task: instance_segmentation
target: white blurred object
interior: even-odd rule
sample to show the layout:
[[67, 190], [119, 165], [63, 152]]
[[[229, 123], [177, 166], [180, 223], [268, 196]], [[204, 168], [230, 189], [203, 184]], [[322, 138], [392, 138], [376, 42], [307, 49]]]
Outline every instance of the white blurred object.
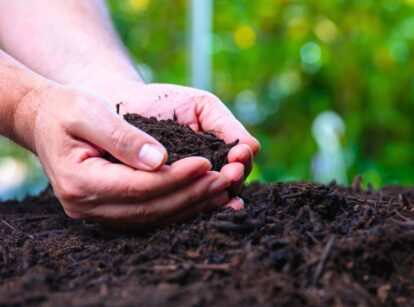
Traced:
[[192, 86], [204, 90], [211, 90], [212, 68], [211, 58], [212, 50], [212, 0], [192, 0], [190, 8], [190, 21], [191, 25], [190, 48], [191, 78]]
[[261, 111], [258, 103], [256, 94], [251, 90], [246, 90], [241, 92], [236, 96], [235, 101], [235, 112], [238, 118], [240, 118], [242, 122], [250, 125], [254, 125], [259, 123], [263, 121], [264, 117]]
[[11, 157], [8, 157], [0, 159], [0, 196], [1, 196], [7, 193], [11, 190], [16, 189], [22, 185], [25, 181], [28, 174], [27, 166], [23, 163]]
[[341, 146], [340, 139], [345, 133], [345, 125], [341, 117], [336, 113], [332, 111], [326, 111], [319, 114], [314, 121], [312, 127], [313, 136], [318, 145], [319, 149], [313, 160], [312, 170], [313, 172], [314, 180], [321, 183], [327, 183], [335, 179], [337, 183], [346, 185], [348, 181], [347, 177], [343, 151]]

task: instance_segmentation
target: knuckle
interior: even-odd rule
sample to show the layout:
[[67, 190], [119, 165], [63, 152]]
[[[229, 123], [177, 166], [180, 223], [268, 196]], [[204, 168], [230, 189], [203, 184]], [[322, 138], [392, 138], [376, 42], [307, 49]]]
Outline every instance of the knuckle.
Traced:
[[196, 113], [199, 114], [205, 113], [207, 117], [211, 116], [211, 115], [216, 108], [222, 104], [221, 100], [216, 96], [210, 93], [202, 91], [196, 98], [197, 103], [196, 104]]
[[136, 223], [142, 225], [149, 225], [154, 223], [157, 219], [154, 213], [150, 210], [148, 206], [140, 206], [134, 210], [133, 218]]
[[112, 140], [115, 151], [122, 153], [127, 152], [127, 151], [133, 144], [134, 140], [126, 130], [121, 127], [116, 127], [111, 131], [110, 138]]
[[192, 191], [187, 197], [187, 203], [191, 204], [198, 203], [200, 200], [202, 193], [201, 189], [200, 191], [195, 190], [197, 191]]
[[130, 184], [128, 181], [125, 186], [126, 186], [126, 190], [125, 195], [126, 193], [127, 198], [136, 200], [140, 200], [144, 198], [145, 198], [145, 196], [149, 195], [151, 191], [147, 186], [146, 184], [138, 184], [140, 185]]
[[[72, 112], [65, 112], [63, 118], [65, 126], [67, 127], [71, 130], [76, 130], [82, 123], [84, 118], [83, 116], [79, 116], [80, 113], [84, 114], [88, 104], [88, 100], [84, 97], [81, 95], [76, 95], [70, 94], [68, 98], [69, 101], [70, 99], [70, 104]], [[76, 112], [73, 112], [74, 109], [76, 109]]]
[[208, 92], [202, 91], [200, 94], [199, 99], [205, 104], [213, 105], [221, 101], [220, 100], [217, 96]]
[[75, 115], [71, 113], [68, 113], [64, 115], [62, 123], [62, 126], [66, 128], [70, 131], [72, 132], [77, 130], [82, 124], [80, 120], [83, 118], [79, 116], [75, 116]]
[[77, 184], [73, 182], [69, 181], [65, 181], [63, 182], [59, 182], [55, 185], [54, 190], [56, 195], [60, 200], [68, 202], [76, 202], [74, 203], [81, 201], [85, 196], [80, 186]]

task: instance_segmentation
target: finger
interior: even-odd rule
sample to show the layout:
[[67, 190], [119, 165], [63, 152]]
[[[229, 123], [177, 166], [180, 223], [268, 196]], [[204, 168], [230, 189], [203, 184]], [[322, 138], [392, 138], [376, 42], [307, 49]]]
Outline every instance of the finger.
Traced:
[[180, 223], [188, 220], [197, 216], [199, 213], [209, 211], [225, 206], [229, 201], [229, 196], [227, 192], [223, 192], [207, 200], [196, 204], [195, 204], [186, 210], [162, 219], [151, 225], [139, 225], [135, 222], [131, 223], [121, 223], [115, 220], [107, 222], [106, 224], [118, 227], [133, 229], [151, 228], [169, 225], [175, 223]]
[[119, 221], [119, 224], [132, 224], [138, 226], [152, 225], [170, 216], [189, 209], [196, 204], [206, 201], [212, 195], [216, 195], [224, 191], [231, 184], [228, 180], [218, 172], [209, 172], [193, 183], [173, 193], [145, 202], [138, 204], [103, 204], [95, 207], [84, 213], [85, 219], [90, 219], [108, 222]]
[[211, 164], [207, 159], [200, 157], [189, 157], [177, 161], [169, 166], [165, 166], [156, 172], [148, 172], [135, 170], [127, 166], [120, 164], [114, 164], [100, 158], [91, 158], [84, 161], [81, 165], [78, 181], [83, 191], [88, 194], [91, 202], [112, 202], [116, 203], [121, 202], [126, 202], [133, 203], [145, 201], [153, 198], [162, 196], [174, 191], [178, 190], [192, 183], [201, 176], [205, 175], [211, 168]]
[[244, 166], [244, 178], [246, 179], [250, 173], [252, 169], [253, 165], [253, 155], [251, 150], [249, 146], [245, 144], [239, 144], [231, 149], [229, 152], [228, 156], [228, 160], [230, 163], [234, 162], [238, 162], [243, 164]]
[[244, 200], [239, 197], [234, 197], [224, 206], [227, 208], [231, 208], [236, 211], [238, 211], [244, 209]]
[[122, 162], [136, 169], [151, 171], [159, 169], [167, 160], [167, 154], [166, 150], [157, 140], [123, 120], [114, 112], [107, 109], [103, 102], [97, 106], [98, 111], [90, 110], [90, 114], [85, 118], [70, 121], [68, 125], [68, 131], [77, 137], [85, 140], [95, 145], [100, 147]]
[[195, 217], [201, 212], [206, 212], [225, 206], [229, 202], [230, 198], [228, 192], [222, 192], [218, 195], [214, 196], [208, 200], [200, 203], [196, 204], [188, 209], [162, 220], [157, 224], [161, 226], [168, 225], [174, 223], [180, 223]]
[[238, 139], [240, 144], [247, 144], [251, 149], [254, 155], [260, 151], [260, 144], [257, 139], [252, 136], [219, 99], [209, 94], [202, 95], [198, 104], [196, 112], [200, 122], [202, 130], [208, 130], [217, 131], [221, 132], [218, 136], [224, 139], [228, 143], [232, 142]]
[[229, 192], [233, 195], [237, 195], [240, 191], [243, 183], [244, 181], [244, 165], [238, 162], [233, 162], [235, 163], [231, 163], [224, 165], [220, 172], [229, 180], [230, 180], [231, 184], [229, 188]]

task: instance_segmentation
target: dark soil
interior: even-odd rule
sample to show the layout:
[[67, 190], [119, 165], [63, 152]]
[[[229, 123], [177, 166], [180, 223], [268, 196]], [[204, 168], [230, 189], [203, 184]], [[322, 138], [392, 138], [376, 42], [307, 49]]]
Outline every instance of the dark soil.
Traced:
[[[222, 140], [218, 138], [211, 132], [205, 132], [197, 133], [187, 126], [179, 125], [175, 119], [162, 120], [158, 120], [154, 117], [147, 118], [136, 114], [125, 114], [124, 119], [136, 127], [149, 134], [159, 141], [167, 149], [168, 155], [167, 165], [183, 158], [193, 156], [201, 156], [206, 158], [211, 162], [213, 170], [220, 171], [223, 165], [227, 164], [227, 156], [230, 149], [238, 143], [237, 139], [234, 143], [227, 144]], [[115, 162], [120, 162], [115, 158], [109, 154], [105, 157], [110, 161]]]
[[253, 184], [245, 188], [242, 195], [246, 202], [246, 211], [234, 212], [230, 209], [221, 209], [210, 214], [202, 214], [192, 221], [143, 233], [119, 232], [99, 225], [68, 219], [52, 194], [48, 192], [20, 203], [0, 203], [0, 305], [36, 304], [41, 305], [129, 305], [194, 306], [250, 306], [254, 305], [315, 306], [414, 306], [414, 189], [390, 187], [377, 191], [362, 191], [357, 184], [350, 188], [312, 184], [278, 184], [268, 185]]

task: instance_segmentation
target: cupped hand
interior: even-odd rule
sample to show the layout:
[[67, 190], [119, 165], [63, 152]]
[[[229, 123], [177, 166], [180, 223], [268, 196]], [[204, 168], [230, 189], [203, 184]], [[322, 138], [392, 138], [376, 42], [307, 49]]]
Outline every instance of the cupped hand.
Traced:
[[[19, 129], [26, 138], [26, 142], [38, 156], [57, 196], [60, 200], [66, 213], [73, 218], [99, 221], [118, 226], [131, 227], [160, 225], [185, 220], [201, 212], [226, 205], [241, 206], [231, 202], [227, 190], [232, 183], [225, 174], [212, 171], [210, 161], [200, 157], [192, 157], [180, 160], [169, 166], [164, 165], [167, 155], [164, 147], [153, 138], [125, 122], [110, 104], [101, 98], [72, 88], [55, 85], [51, 85], [30, 92], [19, 105], [15, 113], [15, 120], [22, 123]], [[105, 150], [126, 164], [114, 164], [102, 159]], [[29, 125], [22, 122], [27, 106], [32, 106], [33, 119]], [[240, 159], [236, 151], [232, 151], [233, 160]], [[235, 172], [233, 167], [226, 172]]]
[[[137, 113], [146, 116], [154, 116], [160, 119], [171, 118], [175, 115], [179, 123], [190, 126], [195, 132], [209, 131], [214, 133], [228, 143], [238, 139], [240, 143], [231, 149], [228, 155], [228, 163], [222, 168], [221, 173], [232, 182], [230, 189], [237, 194], [244, 180], [251, 171], [253, 163], [253, 156], [260, 151], [260, 143], [253, 137], [249, 133], [220, 100], [211, 93], [193, 88], [168, 84], [144, 84], [134, 81], [124, 81], [117, 83], [111, 83], [110, 92], [103, 94], [114, 104], [121, 102], [120, 109], [121, 114], [130, 113]], [[242, 207], [240, 200], [234, 199], [231, 207], [238, 208]]]

